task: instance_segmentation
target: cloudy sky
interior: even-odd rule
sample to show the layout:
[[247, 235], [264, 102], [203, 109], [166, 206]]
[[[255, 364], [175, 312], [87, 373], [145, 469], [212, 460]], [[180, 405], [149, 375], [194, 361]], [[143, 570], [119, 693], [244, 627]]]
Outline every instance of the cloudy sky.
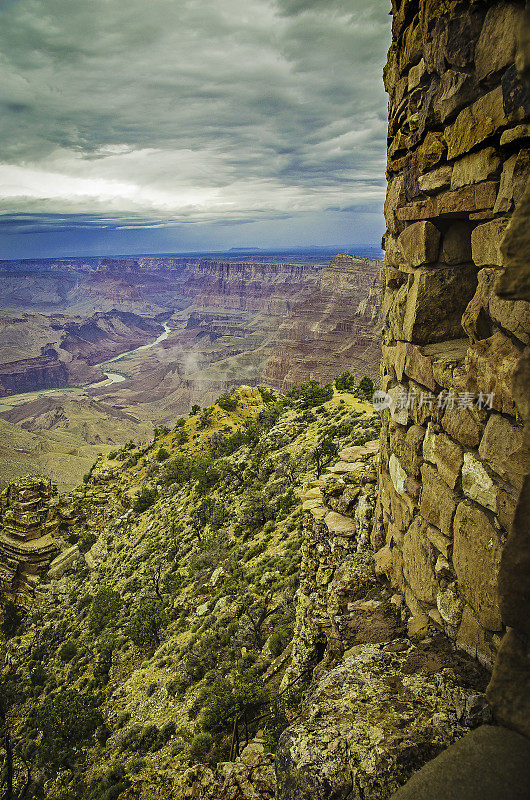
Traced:
[[219, 249], [235, 246], [270, 247], [378, 243], [383, 228], [381, 212], [385, 186], [386, 99], [380, 78], [389, 42], [389, 0], [0, 0], [0, 258], [36, 256]]

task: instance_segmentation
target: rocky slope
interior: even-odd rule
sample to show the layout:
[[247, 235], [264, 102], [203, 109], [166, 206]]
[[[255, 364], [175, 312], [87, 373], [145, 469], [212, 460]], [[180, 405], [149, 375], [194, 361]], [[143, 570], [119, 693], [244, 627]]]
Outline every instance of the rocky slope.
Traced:
[[[435, 753], [487, 717], [483, 672], [463, 657], [458, 660], [444, 636], [418, 643], [406, 637], [406, 609], [395, 605], [389, 585], [375, 575], [368, 540], [375, 500], [378, 419], [369, 406], [345, 392], [305, 400], [284, 398], [271, 391], [243, 387], [211, 407], [160, 431], [148, 446], [128, 446], [97, 461], [84, 486], [58, 506], [44, 483], [25, 481], [3, 494], [0, 557], [15, 565], [2, 576], [4, 592], [32, 610], [22, 624], [5, 605], [2, 690], [12, 698], [6, 710], [17, 787], [29, 778], [29, 798], [63, 800], [156, 800], [245, 800], [344, 797], [354, 784], [365, 799], [383, 798]], [[45, 518], [61, 551], [48, 568], [37, 558]], [[41, 516], [23, 525], [26, 503], [38, 501]], [[316, 476], [315, 448], [321, 447], [321, 477]], [[23, 579], [17, 560], [39, 579]], [[80, 728], [73, 708], [84, 708]], [[322, 446], [331, 436], [337, 446], [329, 450]]]

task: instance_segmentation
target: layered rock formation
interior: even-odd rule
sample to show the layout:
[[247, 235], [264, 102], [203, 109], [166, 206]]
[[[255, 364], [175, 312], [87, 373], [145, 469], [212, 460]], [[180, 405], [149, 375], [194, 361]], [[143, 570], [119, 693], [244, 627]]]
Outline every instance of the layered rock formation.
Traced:
[[407, 0], [393, 3], [393, 41], [384, 75], [389, 97], [389, 136], [383, 305], [384, 325], [382, 385], [393, 403], [382, 415], [379, 520], [372, 535], [379, 572], [386, 573], [412, 613], [408, 631], [419, 636], [433, 622], [461, 648], [496, 670], [489, 696], [499, 720], [527, 735], [530, 731], [523, 718], [530, 694], [528, 635], [528, 521], [527, 496], [529, 464], [528, 345], [530, 338], [530, 311], [528, 284], [528, 194], [524, 195], [530, 164], [528, 145], [530, 100], [527, 87], [515, 68], [528, 64], [516, 36], [526, 29], [522, 2], [468, 3]]
[[4, 593], [22, 605], [30, 605], [41, 573], [45, 571], [59, 549], [56, 538], [59, 527], [63, 520], [57, 495], [57, 487], [48, 479], [29, 477], [7, 487], [0, 496], [0, 587]]
[[275, 340], [275, 349], [265, 368], [264, 381], [286, 391], [311, 376], [327, 382], [346, 369], [350, 369], [360, 379], [364, 374], [376, 375], [380, 358], [380, 266], [380, 261], [347, 255], [340, 255], [333, 259], [322, 274], [319, 286], [308, 298], [293, 306], [285, 322], [281, 325]]

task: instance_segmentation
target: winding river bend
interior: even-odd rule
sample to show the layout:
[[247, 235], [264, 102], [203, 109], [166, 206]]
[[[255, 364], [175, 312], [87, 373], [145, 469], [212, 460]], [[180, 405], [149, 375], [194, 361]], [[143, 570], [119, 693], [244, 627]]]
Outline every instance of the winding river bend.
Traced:
[[0, 398], [0, 412], [5, 411], [40, 397], [48, 395], [77, 392], [94, 388], [103, 388], [110, 385], [128, 380], [127, 376], [120, 373], [104, 369], [109, 365], [117, 362], [130, 355], [150, 349], [154, 347], [169, 336], [171, 329], [167, 322], [163, 322], [164, 331], [153, 341], [147, 344], [138, 347], [93, 366], [100, 367], [106, 376], [104, 380], [85, 386], [63, 387], [59, 387], [52, 389], [38, 390]]

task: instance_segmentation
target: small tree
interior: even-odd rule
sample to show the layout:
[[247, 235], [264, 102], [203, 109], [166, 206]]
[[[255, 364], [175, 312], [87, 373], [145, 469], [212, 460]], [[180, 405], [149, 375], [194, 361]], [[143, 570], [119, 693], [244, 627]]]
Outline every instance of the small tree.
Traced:
[[324, 468], [336, 457], [338, 450], [338, 446], [336, 442], [329, 438], [323, 438], [311, 452], [311, 457], [316, 466], [317, 478], [319, 478]]
[[90, 694], [82, 694], [73, 689], [67, 689], [54, 696], [48, 696], [36, 713], [36, 726], [42, 731], [43, 735], [38, 754], [39, 761], [55, 766], [70, 766], [75, 758], [75, 751], [81, 745], [89, 742], [98, 726], [102, 724], [102, 716], [98, 709], [95, 697]]
[[314, 406], [319, 405], [333, 398], [334, 391], [331, 383], [322, 385], [316, 380], [312, 379], [302, 382], [301, 387], [293, 389], [288, 395], [297, 401], [298, 407], [302, 409], [310, 408]]
[[167, 617], [161, 602], [157, 599], [147, 598], [142, 600], [134, 613], [130, 619], [127, 628], [127, 633], [134, 643], [140, 647], [148, 647], [160, 644], [159, 633], [161, 628], [167, 624]]
[[133, 510], [137, 513], [142, 513], [154, 504], [157, 498], [157, 491], [156, 487], [143, 486], [135, 495], [135, 500], [133, 504]]
[[341, 374], [335, 378], [335, 386], [339, 392], [340, 391], [351, 392], [355, 387], [355, 377], [348, 369]]
[[358, 392], [361, 397], [367, 400], [371, 400], [373, 395], [374, 389], [374, 385], [372, 379], [366, 376], [364, 376], [361, 380], [358, 387]]
[[96, 633], [100, 633], [109, 623], [117, 620], [122, 603], [120, 595], [118, 592], [108, 587], [102, 587], [97, 593], [92, 600], [89, 618], [89, 628]]
[[161, 445], [157, 452], [156, 457], [157, 461], [161, 462], [169, 458], [169, 452], [163, 447]]

